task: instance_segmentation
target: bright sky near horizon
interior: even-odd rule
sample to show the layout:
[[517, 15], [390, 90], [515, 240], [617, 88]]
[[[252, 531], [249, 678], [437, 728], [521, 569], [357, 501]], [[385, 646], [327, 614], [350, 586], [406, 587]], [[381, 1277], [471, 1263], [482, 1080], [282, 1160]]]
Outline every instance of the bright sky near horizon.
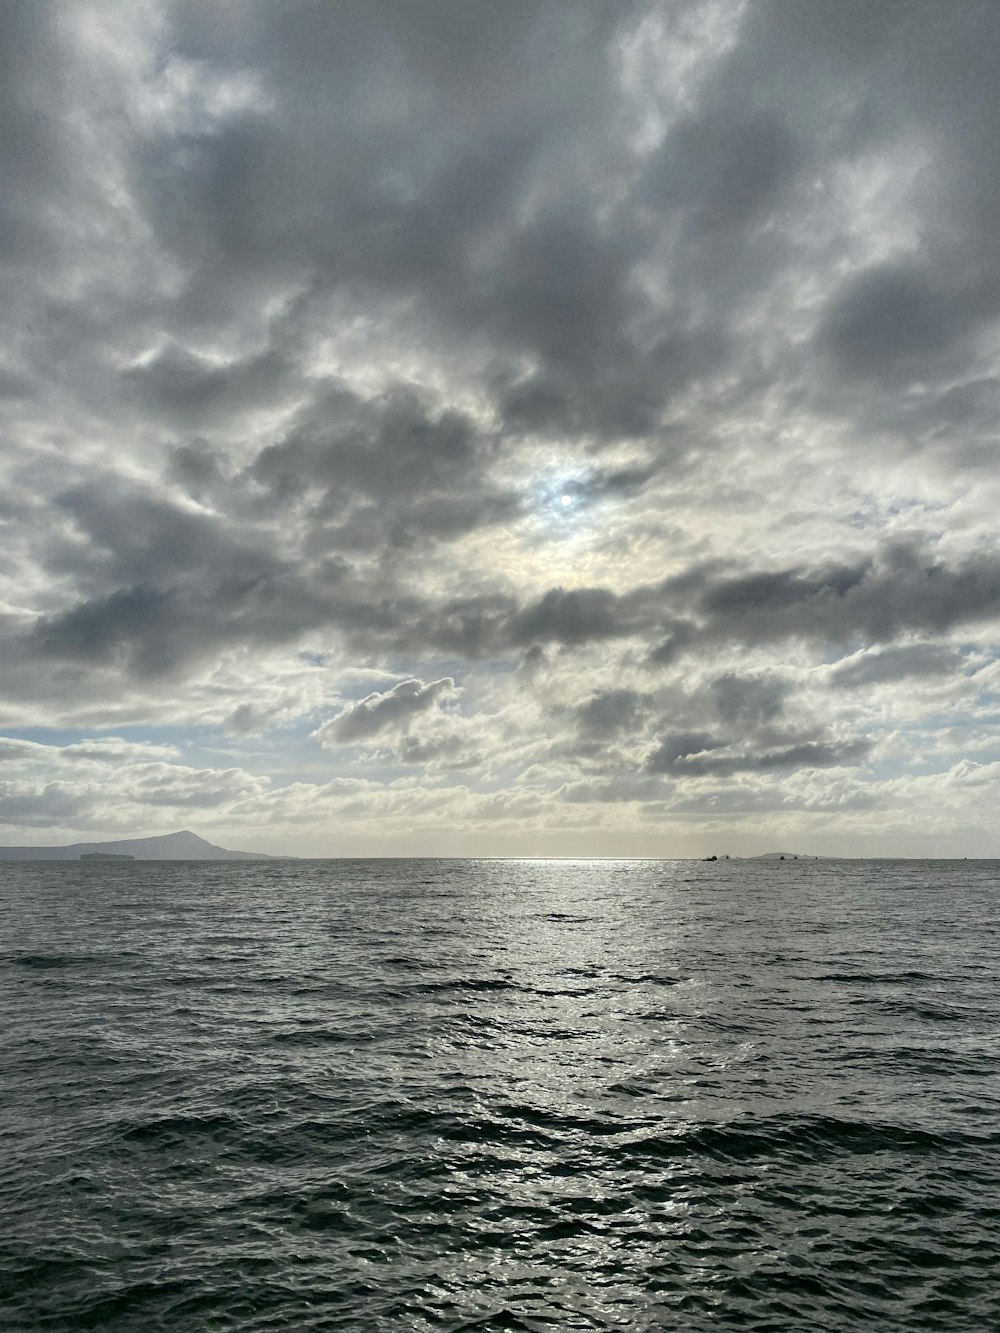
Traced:
[[1000, 855], [1000, 575], [997, 423], [1000, 418], [1000, 7], [992, 0], [673, 0], [669, 3], [427, 0], [12, 0], [0, 9], [5, 193], [0, 210], [0, 843], [47, 843], [193, 830], [223, 845], [297, 854], [640, 855], [754, 854], [780, 846], [829, 855]]

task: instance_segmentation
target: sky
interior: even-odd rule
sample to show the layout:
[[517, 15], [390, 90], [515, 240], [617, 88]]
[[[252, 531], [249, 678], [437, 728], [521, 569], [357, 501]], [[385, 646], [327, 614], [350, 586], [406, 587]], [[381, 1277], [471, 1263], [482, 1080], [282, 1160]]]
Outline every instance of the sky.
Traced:
[[1000, 7], [992, 0], [673, 0], [669, 3], [583, 0], [128, 0], [8, 0], [0, 8], [4, 156], [0, 229], [0, 842], [37, 844], [193, 830], [227, 846], [301, 855], [691, 856], [788, 850], [829, 855], [1000, 856], [1000, 485], [996, 460], [1000, 394]]

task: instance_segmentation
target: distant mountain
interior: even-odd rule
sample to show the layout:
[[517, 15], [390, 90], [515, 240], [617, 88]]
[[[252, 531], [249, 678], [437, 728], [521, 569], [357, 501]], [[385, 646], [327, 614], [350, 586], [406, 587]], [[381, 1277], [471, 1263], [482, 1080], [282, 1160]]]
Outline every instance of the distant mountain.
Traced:
[[266, 854], [229, 850], [213, 844], [189, 831], [180, 832], [154, 837], [101, 842], [85, 842], [59, 846], [0, 846], [0, 860], [27, 860], [44, 859], [79, 860], [81, 856], [97, 853], [130, 856], [138, 860], [204, 860], [233, 861], [271, 859]]

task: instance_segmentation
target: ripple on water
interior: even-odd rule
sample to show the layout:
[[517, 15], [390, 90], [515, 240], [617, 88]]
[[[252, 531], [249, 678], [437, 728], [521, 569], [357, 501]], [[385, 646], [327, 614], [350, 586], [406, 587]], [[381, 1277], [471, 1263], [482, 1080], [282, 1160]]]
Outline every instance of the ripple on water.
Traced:
[[10, 1329], [205, 1330], [483, 1330], [936, 1329], [970, 1333], [1000, 1326], [1000, 1299], [993, 1273], [1000, 1237], [999, 976], [993, 938], [996, 871], [988, 862], [862, 867], [728, 862], [701, 878], [686, 863], [432, 862], [239, 863], [202, 872], [197, 864], [139, 863], [107, 876], [66, 863], [4, 869], [0, 1058], [6, 1105], [0, 1136], [0, 1291]]

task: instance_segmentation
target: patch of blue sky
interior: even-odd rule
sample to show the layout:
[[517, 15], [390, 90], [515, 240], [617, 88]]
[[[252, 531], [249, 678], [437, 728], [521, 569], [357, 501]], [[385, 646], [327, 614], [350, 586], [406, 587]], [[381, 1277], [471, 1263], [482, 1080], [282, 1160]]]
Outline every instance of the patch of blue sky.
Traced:
[[282, 786], [294, 781], [315, 780], [317, 767], [328, 768], [327, 764], [317, 765], [317, 745], [309, 737], [318, 724], [319, 717], [299, 717], [291, 722], [264, 728], [259, 732], [236, 734], [217, 728], [200, 736], [197, 746], [189, 753], [206, 766], [239, 766], [252, 773], [271, 775], [274, 786]]
[[313, 650], [300, 650], [297, 655], [298, 659], [308, 665], [319, 667], [325, 667], [327, 664], [327, 655], [321, 652]]
[[[307, 744], [306, 737], [315, 726], [315, 720], [302, 719], [289, 728], [277, 728], [263, 736], [238, 737], [229, 735], [221, 729], [202, 726], [109, 726], [105, 728], [3, 728], [0, 734], [10, 738], [57, 748], [118, 739], [133, 745], [163, 747], [176, 751], [176, 756], [151, 755], [150, 758], [163, 759], [196, 769], [243, 768], [254, 774], [272, 774], [276, 754], [287, 759], [282, 750], [290, 733], [296, 733], [304, 752]], [[284, 785], [279, 779], [273, 785]]]
[[12, 727], [0, 728], [0, 735], [50, 746], [62, 747], [91, 741], [118, 738], [133, 744], [147, 744], [161, 746], [173, 746], [183, 751], [196, 737], [204, 735], [204, 728], [170, 726], [158, 727], [146, 725], [140, 726], [109, 725], [102, 727], [91, 726], [84, 728]]

